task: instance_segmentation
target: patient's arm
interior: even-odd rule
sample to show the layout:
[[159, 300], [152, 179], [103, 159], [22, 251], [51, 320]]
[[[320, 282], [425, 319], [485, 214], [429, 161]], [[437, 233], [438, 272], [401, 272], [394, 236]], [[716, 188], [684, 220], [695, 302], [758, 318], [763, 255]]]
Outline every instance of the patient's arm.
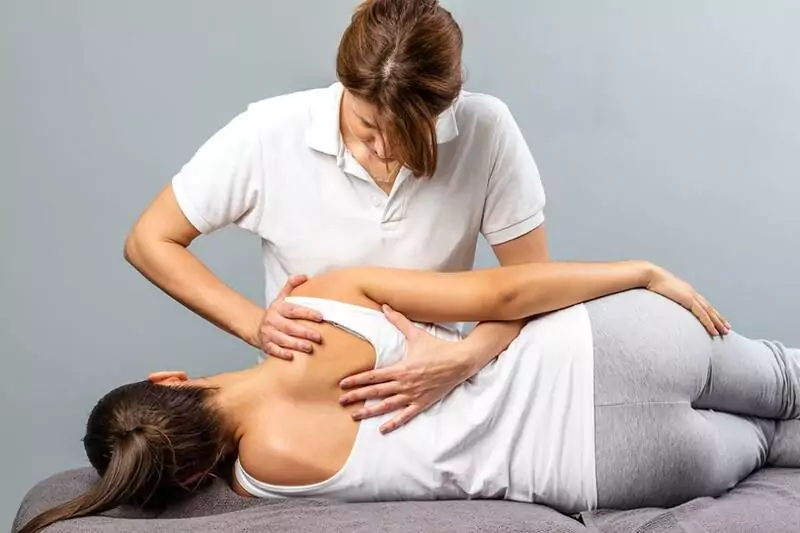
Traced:
[[427, 271], [371, 267], [347, 269], [325, 275], [340, 288], [350, 286], [364, 297], [380, 305], [387, 304], [412, 320], [424, 322], [491, 321], [521, 319], [552, 311], [625, 290], [648, 286], [657, 267], [643, 260], [611, 263], [534, 263], [455, 273], [440, 273]]

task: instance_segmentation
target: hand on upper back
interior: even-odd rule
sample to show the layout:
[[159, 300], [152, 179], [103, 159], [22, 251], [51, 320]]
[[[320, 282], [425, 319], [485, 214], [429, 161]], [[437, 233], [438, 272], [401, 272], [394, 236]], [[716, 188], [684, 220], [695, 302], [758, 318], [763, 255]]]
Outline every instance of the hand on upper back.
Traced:
[[384, 305], [384, 312], [388, 320], [394, 324], [407, 339], [407, 350], [403, 360], [389, 367], [365, 372], [346, 378], [340, 384], [343, 389], [351, 389], [340, 397], [340, 404], [345, 405], [371, 399], [382, 399], [382, 401], [362, 408], [354, 413], [353, 417], [358, 420], [399, 410], [399, 414], [381, 426], [381, 433], [388, 433], [400, 427], [441, 399], [473, 374], [465, 361], [459, 343], [440, 339], [416, 327], [404, 316]]
[[680, 279], [666, 270], [656, 266], [647, 289], [662, 295], [674, 301], [690, 311], [697, 317], [709, 333], [713, 336], [724, 335], [730, 332], [731, 326], [714, 307], [688, 283]]
[[284, 301], [294, 289], [307, 281], [307, 277], [303, 275], [296, 275], [290, 277], [276, 298], [265, 311], [259, 328], [258, 339], [261, 349], [267, 354], [285, 360], [292, 360], [295, 355], [313, 353], [313, 343], [321, 343], [321, 336], [319, 332], [295, 321], [299, 319], [317, 322], [322, 322], [322, 316], [316, 311]]

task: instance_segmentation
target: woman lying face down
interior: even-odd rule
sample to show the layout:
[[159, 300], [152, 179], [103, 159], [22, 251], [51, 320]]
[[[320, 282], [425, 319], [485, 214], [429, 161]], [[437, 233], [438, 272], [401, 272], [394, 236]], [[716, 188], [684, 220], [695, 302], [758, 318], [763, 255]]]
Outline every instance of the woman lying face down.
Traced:
[[[101, 478], [89, 492], [33, 519], [20, 531], [32, 533], [56, 521], [98, 513], [122, 504], [162, 506], [177, 494], [194, 491], [215, 476], [227, 479], [238, 494], [262, 497], [319, 497], [350, 501], [493, 498], [542, 503], [568, 513], [593, 508], [676, 504], [696, 496], [719, 494], [770, 459], [769, 450], [756, 449], [777, 426], [774, 420], [800, 417], [800, 354], [775, 343], [750, 341], [730, 332], [728, 324], [690, 285], [646, 261], [599, 264], [542, 263], [456, 273], [370, 268], [347, 269], [320, 275], [294, 291], [292, 299], [323, 314], [326, 343], [312, 356], [289, 363], [275, 359], [243, 370], [192, 380], [183, 372], [156, 372], [145, 381], [124, 385], [105, 395], [91, 411], [84, 440], [87, 456]], [[357, 372], [372, 371], [380, 388], [380, 369], [403, 359], [406, 339], [424, 327], [445, 343], [456, 339], [438, 321], [528, 321], [522, 332], [497, 359], [429, 410], [392, 434], [381, 434], [386, 415], [371, 417], [369, 399], [358, 390], [342, 392], [341, 380]], [[603, 410], [612, 392], [629, 398], [631, 409]], [[800, 465], [800, 450], [779, 454], [786, 467]], [[735, 450], [715, 450], [720, 435], [742, 444]], [[673, 442], [672, 448], [638, 452], [662, 442]], [[666, 413], [653, 408], [666, 402], [677, 407]], [[634, 436], [610, 427], [638, 427]], [[623, 475], [631, 467], [638, 475]]]

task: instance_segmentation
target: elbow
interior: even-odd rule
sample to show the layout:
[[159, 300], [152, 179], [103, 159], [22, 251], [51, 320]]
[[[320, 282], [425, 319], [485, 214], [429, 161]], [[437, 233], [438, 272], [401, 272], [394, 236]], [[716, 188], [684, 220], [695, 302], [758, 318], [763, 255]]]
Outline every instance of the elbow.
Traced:
[[527, 275], [524, 268], [504, 276], [495, 283], [494, 302], [500, 320], [509, 321], [526, 319], [555, 309], [552, 291], [548, 291], [546, 285]]
[[489, 298], [482, 299], [481, 305], [489, 320], [508, 321], [524, 318], [524, 314], [522, 308], [522, 294], [518, 287], [510, 279], [502, 279], [489, 280], [486, 289], [485, 294], [490, 294]]
[[130, 264], [135, 266], [139, 257], [138, 248], [137, 236], [135, 230], [129, 233], [125, 241], [123, 249], [123, 259]]
[[143, 234], [141, 230], [136, 226], [131, 231], [126, 238], [123, 249], [123, 257], [126, 262], [138, 269], [142, 265], [148, 244], [148, 240], [147, 236]]
[[521, 308], [521, 300], [519, 291], [513, 288], [507, 288], [503, 287], [496, 291], [496, 295], [494, 304], [497, 311], [498, 320], [509, 321], [525, 318], [525, 314]]
[[175, 239], [170, 238], [156, 228], [149, 227], [138, 223], [130, 232], [127, 236], [123, 248], [123, 256], [125, 261], [141, 272], [162, 255], [164, 251], [164, 246], [176, 246], [186, 249], [191, 242], [191, 238], [185, 243]]

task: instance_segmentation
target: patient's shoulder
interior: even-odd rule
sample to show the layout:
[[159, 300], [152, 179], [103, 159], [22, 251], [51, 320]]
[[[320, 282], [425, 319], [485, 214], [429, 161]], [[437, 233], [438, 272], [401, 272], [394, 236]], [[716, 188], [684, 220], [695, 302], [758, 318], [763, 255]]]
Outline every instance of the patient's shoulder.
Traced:
[[344, 465], [356, 436], [349, 426], [353, 425], [347, 413], [342, 411], [341, 419], [346, 421], [348, 427], [343, 431], [328, 432], [329, 439], [309, 438], [318, 433], [318, 427], [325, 427], [323, 420], [331, 416], [324, 417], [310, 409], [298, 409], [297, 411], [284, 417], [277, 415], [278, 421], [253, 427], [253, 431], [245, 433], [239, 444], [239, 461], [243, 469], [252, 477], [264, 483], [282, 486], [292, 486], [314, 484], [324, 481], [334, 475]]
[[239, 460], [242, 467], [250, 476], [264, 483], [279, 485], [298, 485], [315, 483], [324, 480], [325, 476], [314, 472], [308, 463], [303, 460], [302, 448], [297, 441], [291, 446], [283, 446], [278, 439], [261, 437], [248, 440], [243, 438], [239, 448]]
[[366, 269], [352, 268], [345, 268], [326, 272], [310, 278], [309, 280], [292, 291], [291, 295], [328, 299], [375, 309], [381, 308], [376, 302], [367, 297], [360, 282], [360, 277]]

